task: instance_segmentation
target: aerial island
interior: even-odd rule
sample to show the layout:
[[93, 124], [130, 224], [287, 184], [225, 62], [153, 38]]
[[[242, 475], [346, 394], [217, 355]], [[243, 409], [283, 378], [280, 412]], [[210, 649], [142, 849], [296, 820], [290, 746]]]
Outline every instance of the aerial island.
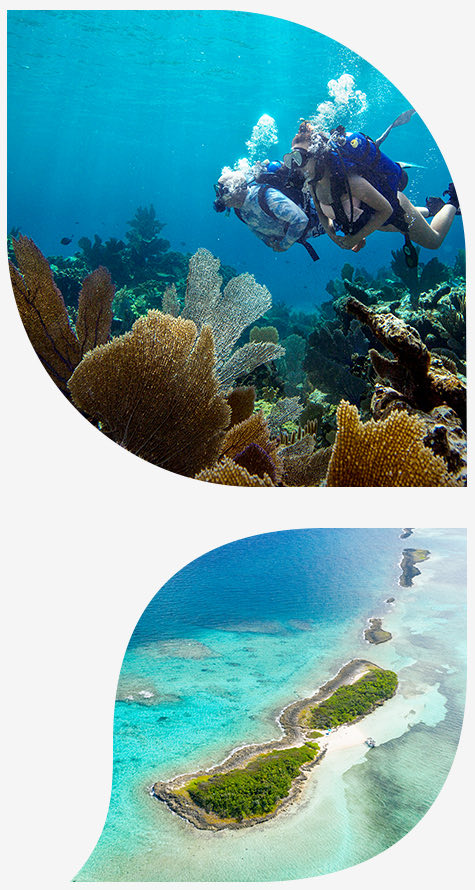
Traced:
[[392, 634], [382, 628], [382, 619], [378, 618], [369, 618], [369, 627], [365, 629], [364, 634], [365, 640], [370, 643], [377, 645], [392, 639]]
[[402, 587], [408, 587], [412, 586], [412, 578], [422, 573], [417, 567], [415, 563], [424, 561], [428, 559], [430, 554], [430, 550], [419, 548], [405, 548], [402, 553], [402, 557], [400, 565], [401, 571], [401, 575], [399, 579], [399, 585]]
[[311, 697], [294, 702], [283, 709], [277, 721], [283, 733], [282, 738], [265, 743], [245, 746], [234, 751], [220, 764], [197, 773], [178, 776], [166, 782], [156, 782], [151, 790], [152, 796], [166, 803], [170, 809], [200, 829], [216, 830], [242, 828], [270, 819], [296, 799], [306, 778], [306, 772], [319, 763], [326, 753], [326, 744], [321, 741], [328, 732], [361, 719], [394, 695], [398, 684], [397, 675], [363, 659], [354, 659], [342, 667], [335, 677], [320, 687]]

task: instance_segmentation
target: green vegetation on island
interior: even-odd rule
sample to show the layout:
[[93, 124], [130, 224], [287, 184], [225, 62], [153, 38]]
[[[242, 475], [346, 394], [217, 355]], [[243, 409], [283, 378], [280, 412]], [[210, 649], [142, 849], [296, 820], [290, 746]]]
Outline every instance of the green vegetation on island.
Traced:
[[292, 702], [279, 713], [278, 724], [283, 733], [282, 739], [237, 748], [217, 766], [208, 770], [186, 775], [181, 774], [166, 782], [155, 782], [152, 789], [153, 796], [164, 802], [176, 813], [199, 829], [213, 830], [238, 829], [271, 819], [298, 797], [307, 774], [324, 757], [328, 746], [320, 743], [324, 734], [321, 730], [351, 722], [368, 713], [393, 695], [397, 686], [397, 675], [365, 659], [353, 659], [342, 667], [334, 678], [325, 683], [310, 697]]
[[351, 685], [340, 686], [331, 696], [316, 707], [311, 709], [311, 725], [318, 729], [329, 729], [354, 720], [369, 713], [378, 705], [394, 695], [398, 682], [396, 674], [392, 671], [380, 669], [373, 669]]
[[240, 821], [244, 818], [263, 815], [272, 812], [278, 802], [288, 795], [293, 780], [298, 776], [301, 766], [315, 759], [319, 751], [318, 743], [309, 742], [302, 746], [274, 751], [258, 756], [243, 768], [205, 778], [194, 779], [185, 789], [194, 803], [208, 812], [212, 812], [223, 818], [230, 818]]

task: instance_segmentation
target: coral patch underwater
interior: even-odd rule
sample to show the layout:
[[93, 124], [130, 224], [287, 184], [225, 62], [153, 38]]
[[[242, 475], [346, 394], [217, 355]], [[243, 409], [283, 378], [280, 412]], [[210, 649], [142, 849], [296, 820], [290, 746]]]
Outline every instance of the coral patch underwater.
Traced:
[[91, 423], [127, 450], [160, 467], [204, 481], [241, 486], [465, 486], [466, 482], [465, 287], [462, 251], [451, 269], [434, 260], [408, 272], [396, 251], [390, 270], [375, 277], [344, 264], [340, 278], [327, 283], [331, 300], [322, 303], [313, 314], [292, 311], [284, 304], [273, 305], [270, 292], [249, 273], [237, 274], [202, 247], [193, 256], [169, 252], [169, 243], [158, 237], [162, 226], [153, 207], [138, 208], [124, 242], [80, 239], [81, 250], [74, 257], [46, 260], [32, 240], [16, 232], [9, 236], [10, 273], [17, 306], [30, 341], [51, 378]]

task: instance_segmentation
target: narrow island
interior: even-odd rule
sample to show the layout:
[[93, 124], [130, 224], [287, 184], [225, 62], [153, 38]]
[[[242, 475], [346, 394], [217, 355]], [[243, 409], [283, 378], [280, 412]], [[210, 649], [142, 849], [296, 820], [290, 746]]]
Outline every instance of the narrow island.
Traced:
[[365, 629], [364, 634], [365, 640], [370, 643], [377, 645], [383, 643], [392, 639], [392, 634], [382, 628], [382, 619], [378, 618], [371, 618], [369, 621], [369, 627]]
[[412, 535], [414, 529], [410, 528], [403, 528], [401, 533], [400, 538], [403, 539], [407, 538]]
[[156, 782], [151, 790], [152, 796], [166, 803], [170, 809], [199, 829], [217, 830], [247, 827], [274, 817], [296, 799], [306, 778], [306, 772], [321, 761], [326, 751], [325, 744], [317, 740], [323, 738], [324, 733], [363, 718], [395, 694], [398, 682], [397, 675], [363, 659], [354, 659], [344, 666], [333, 679], [324, 684], [309, 698], [297, 701], [285, 707], [276, 720], [283, 733], [282, 738], [265, 743], [245, 746], [232, 752], [222, 763], [201, 772], [178, 776], [166, 782]]
[[405, 548], [402, 553], [402, 557], [400, 565], [401, 571], [401, 575], [399, 579], [399, 585], [406, 588], [412, 586], [412, 578], [421, 574], [420, 570], [417, 568], [416, 563], [424, 561], [428, 559], [431, 551], [420, 548]]

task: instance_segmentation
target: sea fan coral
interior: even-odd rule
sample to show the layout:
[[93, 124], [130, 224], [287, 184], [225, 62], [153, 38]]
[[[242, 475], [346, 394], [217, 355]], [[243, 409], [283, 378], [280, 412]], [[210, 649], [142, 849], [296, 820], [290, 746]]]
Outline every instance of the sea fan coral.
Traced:
[[185, 302], [182, 317], [194, 321], [199, 331], [203, 325], [208, 324], [212, 329], [215, 343], [217, 375], [222, 389], [228, 388], [237, 377], [249, 372], [262, 363], [284, 355], [284, 350], [274, 344], [265, 342], [248, 343], [232, 356], [232, 350], [244, 329], [262, 315], [272, 304], [272, 298], [267, 288], [257, 283], [252, 275], [245, 273], [231, 279], [221, 293], [222, 278], [219, 274], [220, 261], [204, 248], [200, 248], [190, 260]]
[[322, 484], [327, 474], [328, 466], [332, 451], [331, 446], [314, 451], [315, 439], [313, 435], [307, 435], [291, 444], [280, 449], [280, 453], [283, 463], [282, 479], [285, 486], [316, 486]]
[[10, 271], [13, 290], [20, 316], [32, 345], [45, 369], [59, 388], [68, 395], [67, 382], [81, 358], [81, 350], [79, 342], [70, 324], [63, 298], [55, 284], [48, 262], [30, 238], [20, 235], [18, 240], [12, 239], [19, 270], [10, 262]]
[[215, 461], [221, 452], [220, 447], [232, 411], [223, 396], [219, 395], [214, 370], [213, 336], [208, 326], [204, 326], [199, 335], [193, 322], [151, 310], [134, 324], [132, 331], [87, 354], [69, 381], [74, 403], [93, 421], [98, 422], [103, 432], [130, 451], [151, 462], [176, 473], [192, 476]]
[[250, 417], [253, 413], [255, 400], [255, 388], [251, 386], [247, 387], [238, 387], [226, 394], [226, 398], [231, 408], [231, 416], [230, 425], [231, 427]]
[[76, 324], [76, 332], [79, 342], [82, 356], [91, 349], [104, 344], [109, 340], [113, 315], [111, 308], [115, 290], [108, 270], [101, 266], [84, 279], [79, 297], [78, 308], [78, 314]]
[[405, 410], [393, 411], [386, 420], [376, 422], [372, 420], [364, 424], [360, 421], [356, 407], [343, 400], [337, 410], [338, 429], [330, 461], [326, 482], [328, 487], [341, 486], [379, 486], [383, 487], [394, 486], [454, 486], [454, 482], [447, 472], [446, 464], [441, 457], [436, 457], [432, 451], [422, 443], [427, 428], [417, 416], [409, 416]]
[[80, 292], [75, 334], [70, 323], [62, 294], [55, 285], [49, 264], [32, 240], [20, 235], [18, 240], [12, 239], [19, 270], [10, 262], [12, 285], [19, 312], [30, 340], [42, 364], [63, 393], [69, 397], [67, 382], [85, 352], [109, 340], [112, 318], [112, 301], [114, 297], [114, 288], [107, 269], [100, 267], [85, 278]]

